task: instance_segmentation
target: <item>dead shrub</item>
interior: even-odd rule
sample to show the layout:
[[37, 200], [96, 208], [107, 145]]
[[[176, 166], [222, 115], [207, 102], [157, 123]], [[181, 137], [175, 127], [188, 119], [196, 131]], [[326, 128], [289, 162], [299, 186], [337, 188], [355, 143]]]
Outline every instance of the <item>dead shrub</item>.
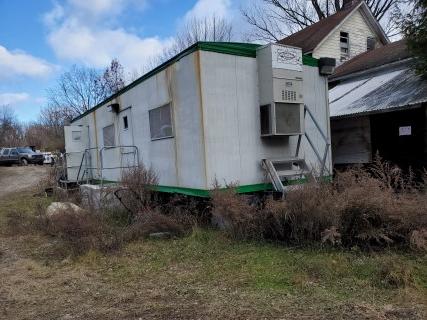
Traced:
[[114, 191], [114, 195], [118, 198], [123, 205], [130, 214], [130, 220], [144, 212], [150, 212], [155, 205], [154, 199], [155, 193], [155, 187], [158, 183], [158, 177], [156, 172], [151, 168], [147, 168], [142, 164], [138, 167], [130, 168], [123, 173], [121, 180], [121, 188]]
[[[339, 205], [334, 197], [334, 193], [328, 184], [322, 183], [310, 182], [291, 191], [287, 194], [285, 199], [278, 204], [267, 203], [266, 209], [280, 226], [279, 233], [284, 240], [294, 243], [314, 242], [321, 241], [324, 230], [339, 224]], [[272, 228], [270, 223], [270, 229]]]
[[235, 189], [235, 185], [228, 185], [226, 189], [220, 189], [216, 183], [216, 188], [211, 192], [212, 212], [212, 219], [215, 225], [227, 232], [232, 237], [240, 239], [261, 239], [263, 232], [262, 227], [259, 223], [260, 221], [258, 211], [255, 206], [250, 204], [248, 198], [237, 194]]
[[354, 246], [358, 246], [362, 248], [371, 248], [377, 246], [381, 247], [391, 245], [393, 242], [393, 231], [387, 228], [387, 219], [381, 213], [381, 209], [360, 204], [359, 206], [346, 207], [342, 214], [341, 221], [342, 219], [341, 225], [342, 243], [346, 246], [350, 247]]
[[46, 214], [45, 210], [39, 211], [39, 214], [35, 217], [33, 226], [35, 230], [58, 241], [55, 250], [57, 256], [64, 257], [69, 255], [76, 256], [84, 253], [90, 250], [98, 250], [105, 253], [117, 250], [122, 246], [123, 242], [121, 229], [116, 226], [108, 224], [104, 216], [84, 211], [74, 211], [72, 208], [60, 210], [49, 216]]
[[218, 224], [236, 238], [259, 238], [283, 241], [294, 244], [313, 243], [318, 242], [335, 245], [340, 244], [346, 247], [358, 247], [364, 249], [378, 249], [391, 246], [409, 246], [420, 249], [425, 246], [423, 230], [427, 229], [427, 198], [424, 187], [415, 181], [411, 171], [406, 175], [396, 167], [377, 159], [372, 170], [356, 167], [336, 174], [332, 183], [327, 183], [312, 181], [288, 191], [284, 200], [277, 201], [268, 199], [258, 206], [250, 205], [245, 196], [237, 195], [234, 186], [226, 190], [216, 189], [212, 192], [212, 214]]

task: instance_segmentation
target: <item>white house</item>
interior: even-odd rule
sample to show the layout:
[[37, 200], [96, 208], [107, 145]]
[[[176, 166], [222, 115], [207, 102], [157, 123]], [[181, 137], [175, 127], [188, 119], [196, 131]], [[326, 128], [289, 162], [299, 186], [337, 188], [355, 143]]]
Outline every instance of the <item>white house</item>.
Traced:
[[335, 58], [338, 64], [351, 59], [361, 53], [386, 45], [389, 41], [382, 28], [371, 12], [365, 1], [353, 1], [344, 1], [344, 5], [343, 9], [328, 17], [323, 19], [316, 23], [279, 41], [279, 43], [298, 47], [302, 48], [304, 54], [308, 54], [316, 58], [325, 57]]
[[127, 168], [143, 163], [154, 168], [159, 176], [159, 191], [181, 193], [206, 197], [216, 180], [222, 185], [233, 182], [239, 184], [239, 192], [251, 192], [274, 189], [283, 192], [286, 185], [299, 182], [314, 168], [322, 176], [329, 176], [332, 170], [328, 100], [328, 87], [327, 76], [320, 73], [319, 60], [302, 54], [300, 49], [276, 44], [261, 46], [252, 44], [199, 42], [135, 81], [111, 97], [75, 119], [65, 128], [68, 180], [76, 182], [119, 181], [123, 172]]

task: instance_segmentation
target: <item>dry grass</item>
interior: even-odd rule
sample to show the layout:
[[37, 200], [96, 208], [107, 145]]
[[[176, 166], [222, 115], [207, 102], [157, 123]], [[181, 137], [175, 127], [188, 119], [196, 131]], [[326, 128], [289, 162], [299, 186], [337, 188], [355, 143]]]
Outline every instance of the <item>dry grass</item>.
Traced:
[[[326, 216], [331, 208], [341, 213], [350, 206], [358, 208], [367, 202], [370, 216], [372, 208], [377, 208], [379, 202], [373, 194], [367, 201], [353, 199], [354, 194], [368, 197], [367, 187], [352, 176], [342, 176], [338, 181], [321, 189], [315, 184], [295, 191], [291, 203], [270, 201], [254, 204], [251, 198], [242, 199], [229, 191], [219, 191], [214, 202], [213, 214], [235, 224], [237, 228], [226, 231], [234, 237], [249, 239], [244, 241], [233, 239], [221, 232], [193, 227], [199, 220], [185, 214], [199, 210], [198, 206], [187, 199], [173, 198], [168, 205], [156, 202], [140, 215], [135, 215], [129, 223], [126, 212], [107, 212], [101, 217], [95, 214], [63, 212], [48, 221], [39, 217], [51, 199], [32, 197], [32, 194], [21, 194], [0, 200], [0, 312], [0, 318], [12, 319], [284, 319], [425, 319], [427, 315], [427, 256], [423, 253], [386, 249], [379, 252], [363, 252], [353, 245], [351, 250], [327, 247], [301, 246], [309, 239], [315, 243], [323, 241], [337, 242], [341, 234], [341, 214]], [[403, 212], [414, 217], [419, 216], [411, 197], [419, 197], [416, 192], [410, 191], [401, 198], [402, 193], [387, 193], [380, 198], [391, 202], [386, 217], [393, 217], [392, 230], [413, 229], [414, 223], [394, 221], [394, 215]], [[108, 235], [108, 227], [121, 235], [120, 250], [102, 249], [102, 245], [94, 245], [99, 234]], [[74, 253], [69, 250], [59, 258], [52, 253], [57, 246], [81, 241], [77, 248], [85, 249]], [[169, 239], [152, 239], [144, 236], [154, 231], [171, 231], [180, 236]], [[250, 240], [259, 238], [280, 239], [299, 246], [289, 246]], [[369, 181], [369, 190], [386, 190], [381, 185], [377, 186], [376, 181]], [[395, 209], [396, 202], [408, 198], [408, 203]], [[249, 213], [250, 223], [246, 225], [244, 212]], [[352, 184], [352, 190], [344, 189], [344, 184]], [[421, 242], [421, 231], [413, 242]], [[262, 229], [256, 226], [263, 221]], [[307, 212], [314, 212], [312, 219]]]

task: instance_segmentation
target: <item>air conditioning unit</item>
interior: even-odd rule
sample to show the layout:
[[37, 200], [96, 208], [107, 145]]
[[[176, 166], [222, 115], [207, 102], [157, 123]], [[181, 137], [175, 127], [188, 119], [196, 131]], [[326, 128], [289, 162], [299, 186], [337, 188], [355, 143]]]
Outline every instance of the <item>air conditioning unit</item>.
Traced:
[[261, 136], [291, 135], [298, 135], [304, 132], [303, 124], [302, 120], [303, 116], [303, 104], [287, 103], [271, 103], [273, 104], [263, 105], [260, 107], [261, 127]]
[[257, 50], [257, 55], [259, 84], [261, 131], [261, 136], [265, 137], [270, 136], [285, 136], [298, 135], [304, 133], [304, 119], [303, 112], [304, 108], [303, 85], [303, 77], [302, 54], [301, 49], [292, 47], [275, 44], [270, 44]]

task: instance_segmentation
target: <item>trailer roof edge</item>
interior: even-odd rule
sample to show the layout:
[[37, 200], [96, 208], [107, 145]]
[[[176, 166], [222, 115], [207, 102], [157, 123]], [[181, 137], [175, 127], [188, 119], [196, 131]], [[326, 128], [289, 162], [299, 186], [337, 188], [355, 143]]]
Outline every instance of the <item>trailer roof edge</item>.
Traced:
[[[197, 42], [178, 54], [142, 76], [120, 90], [95, 106], [71, 120], [71, 124], [96, 110], [144, 81], [149, 78], [162, 71], [174, 63], [186, 56], [198, 50], [214, 52], [239, 56], [256, 58], [256, 49], [262, 46], [260, 44], [233, 42]], [[318, 60], [309, 55], [303, 55], [303, 64], [308, 66], [317, 67], [318, 65]]]

